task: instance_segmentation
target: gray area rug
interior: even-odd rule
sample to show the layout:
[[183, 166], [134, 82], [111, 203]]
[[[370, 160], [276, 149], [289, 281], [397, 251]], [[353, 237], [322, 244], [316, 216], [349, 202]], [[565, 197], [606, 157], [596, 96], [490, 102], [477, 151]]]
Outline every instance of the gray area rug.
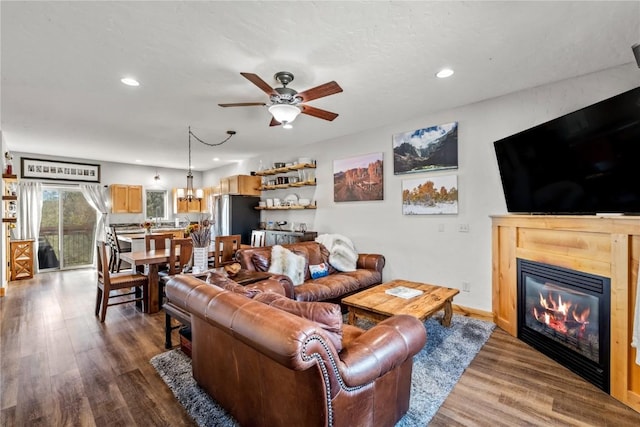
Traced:
[[[466, 368], [486, 342], [495, 327], [492, 323], [457, 315], [453, 315], [451, 328], [442, 327], [437, 319], [431, 318], [425, 322], [427, 333], [427, 344], [414, 358], [412, 378], [410, 406], [409, 410], [396, 427], [422, 427], [428, 424], [455, 385]], [[198, 426], [238, 426], [237, 422], [205, 392], [198, 386], [192, 376], [191, 367], [191, 359], [179, 350], [175, 349], [153, 356], [151, 363]]]

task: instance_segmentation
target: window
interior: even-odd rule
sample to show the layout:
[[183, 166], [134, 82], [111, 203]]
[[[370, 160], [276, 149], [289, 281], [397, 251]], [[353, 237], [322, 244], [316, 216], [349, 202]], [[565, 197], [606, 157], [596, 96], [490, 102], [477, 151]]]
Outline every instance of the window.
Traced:
[[167, 201], [168, 199], [166, 190], [146, 190], [146, 217], [149, 218], [169, 219], [168, 216]]

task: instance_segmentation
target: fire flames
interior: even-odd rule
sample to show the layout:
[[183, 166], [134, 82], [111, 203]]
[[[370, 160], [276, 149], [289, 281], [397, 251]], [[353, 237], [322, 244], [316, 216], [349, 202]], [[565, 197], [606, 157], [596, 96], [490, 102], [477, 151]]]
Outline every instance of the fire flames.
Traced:
[[533, 314], [537, 321], [543, 323], [552, 329], [563, 334], [574, 333], [581, 339], [589, 323], [590, 307], [583, 307], [571, 301], [563, 301], [561, 294], [555, 295], [550, 291], [546, 297], [539, 293], [539, 300], [540, 310], [534, 306], [533, 310]]

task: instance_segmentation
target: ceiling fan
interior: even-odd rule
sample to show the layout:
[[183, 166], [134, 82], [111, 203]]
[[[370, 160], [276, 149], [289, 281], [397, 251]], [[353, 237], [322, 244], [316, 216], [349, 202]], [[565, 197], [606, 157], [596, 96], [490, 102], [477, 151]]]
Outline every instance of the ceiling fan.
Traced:
[[282, 71], [275, 74], [274, 77], [283, 87], [273, 88], [263, 80], [256, 74], [240, 72], [240, 74], [254, 84], [269, 96], [269, 103], [259, 102], [231, 103], [217, 104], [222, 107], [267, 106], [269, 111], [273, 116], [269, 126], [276, 126], [282, 124], [284, 128], [292, 128], [291, 124], [300, 113], [305, 114], [326, 120], [332, 121], [339, 115], [335, 113], [306, 105], [305, 103], [312, 100], [327, 96], [344, 91], [335, 81], [329, 82], [302, 92], [301, 93], [286, 86], [294, 79], [294, 75], [286, 71]]

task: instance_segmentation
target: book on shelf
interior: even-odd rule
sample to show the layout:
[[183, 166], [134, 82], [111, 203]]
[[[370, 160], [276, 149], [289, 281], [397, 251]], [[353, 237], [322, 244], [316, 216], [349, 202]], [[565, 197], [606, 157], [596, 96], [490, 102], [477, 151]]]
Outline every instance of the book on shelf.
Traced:
[[422, 294], [423, 292], [422, 290], [409, 288], [404, 286], [399, 286], [386, 290], [385, 293], [390, 295], [395, 296], [406, 299], [412, 298]]

